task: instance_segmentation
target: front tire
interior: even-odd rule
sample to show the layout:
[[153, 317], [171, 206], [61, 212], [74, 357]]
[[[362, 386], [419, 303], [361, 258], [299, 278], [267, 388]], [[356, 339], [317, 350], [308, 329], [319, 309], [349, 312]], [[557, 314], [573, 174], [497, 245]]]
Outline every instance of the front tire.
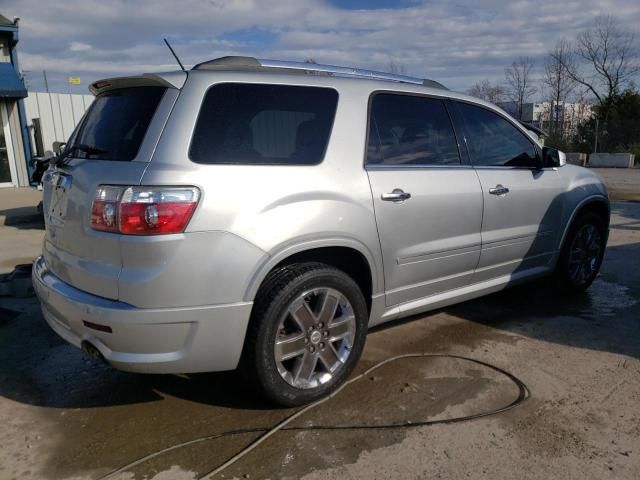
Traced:
[[606, 226], [600, 216], [589, 211], [580, 215], [572, 224], [564, 243], [555, 273], [556, 284], [563, 291], [570, 293], [578, 293], [587, 289], [595, 279], [601, 266], [606, 246]]
[[359, 359], [365, 343], [368, 320], [368, 309], [363, 295], [357, 284], [342, 271], [321, 263], [301, 263], [278, 268], [267, 277], [256, 298], [243, 355], [243, 366], [262, 395], [281, 406], [294, 406], [312, 402], [329, 394], [346, 381]]

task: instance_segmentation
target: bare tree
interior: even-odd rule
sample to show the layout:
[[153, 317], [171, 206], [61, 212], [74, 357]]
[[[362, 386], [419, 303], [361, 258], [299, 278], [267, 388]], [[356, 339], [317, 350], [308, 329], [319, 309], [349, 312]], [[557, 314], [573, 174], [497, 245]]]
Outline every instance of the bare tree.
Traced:
[[542, 80], [543, 89], [550, 104], [549, 110], [549, 128], [551, 135], [559, 139], [563, 138], [564, 132], [564, 109], [567, 98], [576, 87], [577, 83], [575, 79], [567, 73], [567, 68], [575, 69], [575, 62], [570, 43], [563, 37], [549, 54], [545, 62]]
[[405, 65], [401, 63], [399, 63], [393, 60], [390, 60], [388, 66], [388, 70], [389, 72], [394, 74], [405, 75], [407, 74], [407, 70]]
[[576, 57], [588, 66], [587, 70], [580, 69], [576, 62], [561, 62], [567, 74], [577, 82], [587, 88], [595, 97], [600, 105], [622, 90], [640, 70], [639, 58], [635, 43], [635, 34], [621, 29], [616, 19], [612, 16], [601, 16], [596, 18], [592, 27], [579, 34], [574, 48]]
[[523, 106], [530, 97], [537, 92], [537, 88], [533, 85], [532, 72], [534, 65], [534, 60], [529, 57], [519, 57], [510, 67], [505, 69], [506, 89], [506, 94], [509, 99], [516, 104], [517, 115], [519, 120], [522, 120]]
[[504, 101], [506, 96], [504, 87], [498, 83], [493, 83], [487, 79], [478, 82], [468, 89], [467, 93], [472, 96], [483, 99], [495, 104]]

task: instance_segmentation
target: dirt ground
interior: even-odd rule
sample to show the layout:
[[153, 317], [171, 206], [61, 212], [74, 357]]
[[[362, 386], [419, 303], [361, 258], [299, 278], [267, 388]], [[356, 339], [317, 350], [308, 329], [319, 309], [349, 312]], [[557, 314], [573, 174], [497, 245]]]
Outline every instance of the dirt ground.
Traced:
[[[543, 280], [371, 331], [357, 374], [380, 361], [397, 354], [429, 352], [449, 353], [478, 359], [505, 369], [526, 383], [531, 395], [523, 404], [507, 412], [467, 422], [429, 426], [407, 426], [422, 421], [454, 418], [499, 408], [514, 401], [519, 391], [505, 375], [459, 358], [412, 358], [389, 363], [343, 390], [339, 395], [294, 421], [299, 429], [280, 432], [215, 478], [366, 479], [376, 478], [639, 479], [640, 469], [640, 202], [614, 202], [609, 245], [601, 274], [587, 293], [569, 299], [550, 289]], [[296, 410], [274, 409], [255, 398], [239, 376], [232, 373], [185, 376], [145, 376], [118, 372], [92, 360], [57, 337], [44, 323], [35, 298], [0, 298], [0, 479], [97, 479], [154, 452], [194, 439], [202, 440], [148, 459], [111, 477], [118, 479], [195, 479], [216, 468], [262, 433], [237, 431], [269, 428]], [[0, 229], [2, 265], [29, 255], [26, 249], [5, 250], [10, 235], [41, 238], [42, 231], [22, 224], [9, 234], [6, 226]], [[308, 427], [381, 425], [390, 423], [408, 425], [401, 428], [326, 430]], [[233, 430], [237, 434], [217, 436]]]
[[640, 201], [640, 168], [630, 169], [600, 168], [595, 168], [591, 170], [599, 175], [608, 188], [611, 200], [623, 200]]

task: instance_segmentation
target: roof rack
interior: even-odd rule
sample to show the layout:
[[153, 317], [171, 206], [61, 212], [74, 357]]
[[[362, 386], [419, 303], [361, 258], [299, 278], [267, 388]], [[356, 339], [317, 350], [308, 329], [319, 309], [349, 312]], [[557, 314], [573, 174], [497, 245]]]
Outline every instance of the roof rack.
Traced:
[[426, 86], [433, 88], [447, 89], [445, 86], [433, 80], [396, 74], [349, 67], [301, 62], [264, 59], [257, 59], [253, 57], [235, 56], [225, 56], [195, 65], [192, 70], [247, 70], [280, 69], [305, 73], [312, 73], [350, 77], [364, 78], [414, 84]]

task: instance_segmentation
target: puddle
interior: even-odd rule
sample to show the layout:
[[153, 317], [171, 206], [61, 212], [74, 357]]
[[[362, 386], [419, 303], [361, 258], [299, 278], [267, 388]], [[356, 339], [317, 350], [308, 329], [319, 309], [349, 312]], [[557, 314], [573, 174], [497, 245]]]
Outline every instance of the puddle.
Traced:
[[[371, 450], [400, 442], [408, 430], [398, 427], [428, 422], [446, 421], [466, 416], [481, 414], [507, 406], [518, 398], [519, 387], [503, 373], [461, 358], [427, 357], [401, 358], [382, 366], [349, 385], [335, 397], [306, 413], [248, 455], [215, 478], [243, 478], [249, 470], [252, 478], [299, 478], [300, 474], [355, 461], [364, 450]], [[131, 468], [114, 478], [144, 478], [169, 469], [178, 464], [183, 471], [201, 475], [221, 464], [261, 434], [243, 434], [206, 440], [174, 450]], [[246, 420], [237, 422], [235, 429], [251, 428], [251, 423]]]
[[632, 297], [629, 293], [629, 287], [597, 278], [593, 283], [587, 292], [591, 304], [586, 308], [580, 310], [581, 314], [600, 316], [615, 316], [617, 311], [623, 309], [628, 308], [638, 303], [638, 300]]

